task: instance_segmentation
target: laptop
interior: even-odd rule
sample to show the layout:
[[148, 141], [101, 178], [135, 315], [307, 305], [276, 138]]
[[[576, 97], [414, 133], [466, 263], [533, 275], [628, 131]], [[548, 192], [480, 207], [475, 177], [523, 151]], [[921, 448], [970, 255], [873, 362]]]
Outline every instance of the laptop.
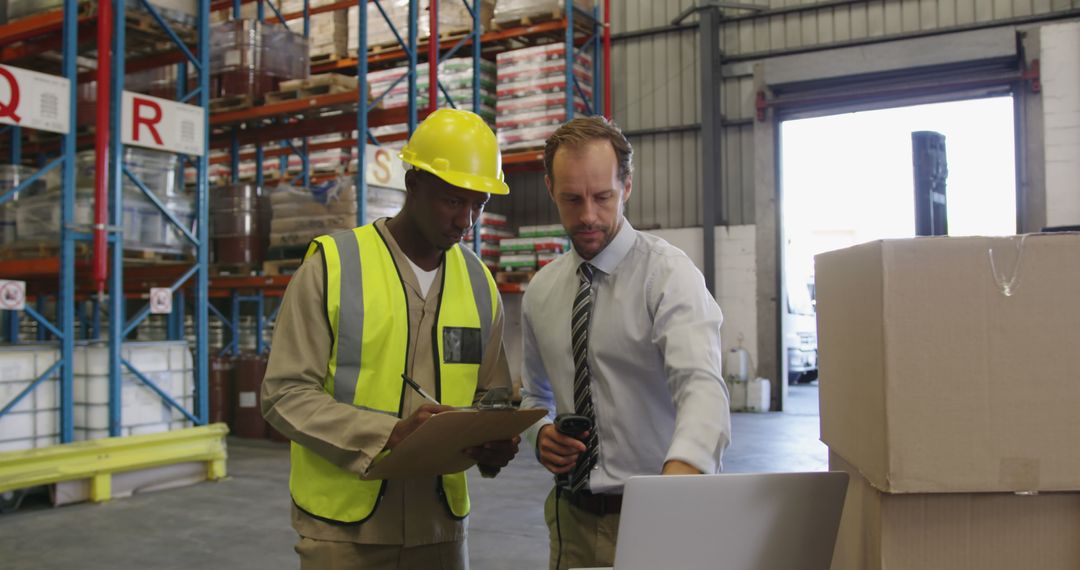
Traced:
[[614, 570], [829, 570], [848, 484], [848, 474], [842, 472], [731, 474], [688, 476], [633, 476], [625, 486], [615, 559]]

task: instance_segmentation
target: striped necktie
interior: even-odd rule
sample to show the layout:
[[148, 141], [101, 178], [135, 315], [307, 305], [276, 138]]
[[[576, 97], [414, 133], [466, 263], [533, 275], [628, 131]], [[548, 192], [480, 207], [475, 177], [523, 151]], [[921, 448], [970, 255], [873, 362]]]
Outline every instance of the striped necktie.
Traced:
[[571, 491], [575, 492], [587, 487], [590, 471], [596, 462], [598, 454], [598, 437], [590, 385], [591, 376], [587, 360], [588, 348], [588, 336], [592, 305], [592, 281], [594, 273], [594, 267], [584, 261], [578, 268], [579, 285], [572, 310], [571, 329], [572, 350], [575, 367], [574, 392], [575, 413], [590, 418], [594, 425], [586, 442], [587, 450], [580, 456], [574, 469], [570, 474], [569, 482]]

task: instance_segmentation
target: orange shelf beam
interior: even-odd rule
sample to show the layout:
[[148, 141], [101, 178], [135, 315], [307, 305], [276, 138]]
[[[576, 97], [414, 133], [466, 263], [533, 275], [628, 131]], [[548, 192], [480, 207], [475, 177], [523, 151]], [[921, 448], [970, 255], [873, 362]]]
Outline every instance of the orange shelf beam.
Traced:
[[[61, 9], [31, 15], [7, 24], [0, 26], [0, 45], [5, 45], [43, 35], [60, 31], [63, 23], [63, 10]], [[93, 16], [85, 15], [79, 18], [80, 24], [91, 20]]]
[[[355, 0], [349, 1], [341, 1], [317, 7], [309, 7], [309, 15], [313, 15], [341, 10], [346, 10], [359, 4]], [[289, 13], [281, 14], [286, 21], [289, 21], [303, 18], [303, 11], [298, 11]], [[264, 12], [264, 15], [268, 15], [265, 21], [277, 23], [281, 21], [272, 11]]]
[[260, 105], [252, 108], [211, 114], [209, 123], [212, 127], [229, 124], [256, 120], [291, 114], [323, 108], [356, 103], [360, 100], [359, 91], [354, 89], [350, 91]]
[[[322, 143], [315, 143], [309, 144], [309, 152], [338, 149], [353, 148], [358, 144], [357, 140], [350, 137], [342, 140]], [[288, 155], [292, 153], [291, 149], [278, 147], [264, 149], [264, 159]], [[405, 132], [389, 135], [378, 138], [381, 143], [404, 140], [406, 136]], [[230, 158], [228, 154], [220, 156], [215, 156], [209, 159], [211, 164], [226, 164], [230, 162]], [[241, 153], [240, 160], [247, 161], [255, 160], [255, 152], [246, 152]]]
[[[151, 286], [167, 286], [185, 273], [190, 267], [190, 263], [176, 263], [167, 265], [149, 266], [128, 266], [124, 268], [125, 286], [128, 296], [147, 293]], [[30, 281], [40, 286], [48, 287], [47, 280], [55, 280], [59, 277], [60, 263], [59, 257], [46, 257], [48, 258], [0, 260], [0, 275]], [[243, 277], [221, 276], [209, 278], [209, 286], [214, 296], [223, 296], [230, 291], [238, 289], [251, 289], [284, 290], [292, 276], [251, 276]], [[93, 294], [92, 284], [88, 278], [77, 279], [77, 287], [81, 294]], [[77, 274], [89, 275], [89, 260], [77, 260], [76, 265]], [[184, 287], [193, 287], [193, 281], [189, 281]]]
[[[311, 137], [332, 133], [352, 131], [356, 129], [356, 117], [355, 112], [348, 111], [342, 114], [325, 117], [306, 118], [297, 122], [244, 129], [237, 134], [238, 142], [242, 145], [273, 142], [302, 137]], [[384, 110], [376, 110], [369, 114], [369, 127], [375, 127], [408, 122], [408, 110], [403, 108]], [[228, 147], [231, 140], [230, 133], [220, 133], [211, 139], [211, 149]], [[418, 111], [419, 120], [425, 118], [429, 110], [423, 109]]]

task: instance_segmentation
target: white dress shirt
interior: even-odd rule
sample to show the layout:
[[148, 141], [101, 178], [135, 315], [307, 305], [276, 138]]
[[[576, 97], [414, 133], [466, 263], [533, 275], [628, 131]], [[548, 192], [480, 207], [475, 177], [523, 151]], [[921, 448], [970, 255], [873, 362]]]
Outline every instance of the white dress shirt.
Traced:
[[[587, 356], [591, 374], [591, 388], [599, 439], [599, 456], [588, 485], [593, 493], [620, 493], [629, 476], [660, 474], [666, 460], [681, 460], [706, 473], [720, 472], [722, 454], [730, 441], [730, 419], [727, 388], [722, 379], [720, 335], [722, 312], [706, 288], [701, 272], [681, 250], [654, 236], [636, 231], [625, 218], [614, 240], [589, 262], [596, 268], [593, 284], [593, 305]], [[523, 298], [523, 407], [545, 407], [551, 412], [527, 431], [535, 450], [537, 432], [559, 413], [573, 413], [573, 379], [575, 370], [571, 350], [570, 318], [573, 300], [578, 288], [577, 267], [584, 261], [574, 250], [553, 261], [533, 278]]]

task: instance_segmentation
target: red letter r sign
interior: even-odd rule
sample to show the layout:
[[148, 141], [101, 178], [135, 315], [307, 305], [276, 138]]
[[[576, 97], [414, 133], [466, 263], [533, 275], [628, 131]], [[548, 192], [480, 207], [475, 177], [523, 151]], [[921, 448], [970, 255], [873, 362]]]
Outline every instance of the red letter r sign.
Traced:
[[141, 125], [145, 125], [156, 144], [163, 145], [162, 139], [155, 126], [162, 120], [162, 110], [159, 104], [151, 100], [134, 97], [132, 100], [133, 104], [132, 137], [135, 142], [140, 141]]

